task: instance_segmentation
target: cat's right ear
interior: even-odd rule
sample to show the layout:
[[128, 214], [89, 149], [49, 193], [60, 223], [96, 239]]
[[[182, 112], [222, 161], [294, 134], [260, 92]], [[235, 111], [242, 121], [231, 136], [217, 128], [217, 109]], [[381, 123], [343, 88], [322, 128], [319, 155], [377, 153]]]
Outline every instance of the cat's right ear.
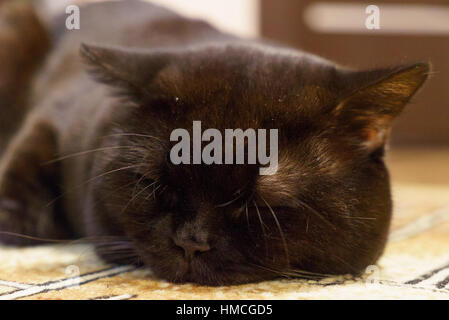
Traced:
[[167, 52], [153, 51], [137, 51], [116, 47], [109, 47], [81, 44], [80, 53], [89, 73], [98, 81], [106, 84], [114, 88], [117, 93], [135, 98], [138, 101], [144, 101], [148, 96], [152, 94], [151, 89], [154, 79], [161, 70], [169, 64], [170, 60], [170, 56]]
[[430, 63], [417, 63], [408, 65], [365, 71], [341, 71], [340, 82], [348, 91], [333, 111], [334, 116], [338, 119], [341, 128], [350, 134], [354, 144], [359, 145], [363, 150], [376, 151], [384, 146], [389, 136], [393, 122], [399, 115], [413, 96], [428, 78]]

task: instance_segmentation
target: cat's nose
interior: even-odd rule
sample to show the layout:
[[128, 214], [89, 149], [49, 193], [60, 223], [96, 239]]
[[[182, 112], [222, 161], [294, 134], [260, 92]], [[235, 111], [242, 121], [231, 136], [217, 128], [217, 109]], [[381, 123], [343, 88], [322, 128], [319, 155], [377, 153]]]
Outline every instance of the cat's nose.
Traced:
[[174, 243], [179, 247], [180, 247], [184, 250], [186, 258], [187, 257], [193, 257], [195, 254], [208, 251], [211, 249], [210, 245], [205, 241], [198, 240], [193, 238], [189, 238], [176, 236], [173, 239]]

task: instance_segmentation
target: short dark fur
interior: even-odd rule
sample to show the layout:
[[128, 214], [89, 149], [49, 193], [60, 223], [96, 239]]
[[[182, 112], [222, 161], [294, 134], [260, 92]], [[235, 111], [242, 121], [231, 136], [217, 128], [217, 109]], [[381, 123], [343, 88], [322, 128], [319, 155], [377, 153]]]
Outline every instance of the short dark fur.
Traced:
[[[110, 262], [146, 264], [159, 277], [175, 282], [193, 282], [210, 285], [236, 284], [290, 276], [314, 277], [330, 274], [359, 273], [379, 258], [386, 243], [392, 211], [388, 173], [383, 160], [384, 147], [392, 122], [427, 77], [428, 64], [417, 64], [360, 72], [338, 67], [329, 62], [299, 51], [241, 39], [222, 33], [203, 22], [186, 19], [164, 9], [137, 1], [91, 4], [82, 9], [83, 24], [81, 30], [61, 34], [34, 86], [32, 110], [5, 153], [0, 166], [0, 230], [46, 238], [87, 237], [97, 244], [98, 253]], [[174, 165], [168, 160], [170, 131], [177, 128], [191, 128], [193, 120], [201, 120], [203, 128], [279, 129], [279, 171], [273, 176], [259, 176], [257, 165]], [[20, 244], [34, 243], [6, 234], [0, 234], [3, 242]]]

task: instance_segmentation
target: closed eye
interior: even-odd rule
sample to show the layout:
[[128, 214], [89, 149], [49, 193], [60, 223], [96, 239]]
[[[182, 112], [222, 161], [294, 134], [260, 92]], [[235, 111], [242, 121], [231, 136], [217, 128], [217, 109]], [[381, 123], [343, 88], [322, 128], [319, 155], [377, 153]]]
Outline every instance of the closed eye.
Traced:
[[301, 206], [300, 205], [298, 200], [294, 198], [290, 197], [282, 196], [281, 194], [277, 195], [272, 194], [274, 195], [266, 196], [258, 196], [256, 195], [253, 202], [250, 207], [267, 208], [271, 207], [272, 208], [283, 208], [296, 209]]
[[261, 197], [256, 195], [254, 195], [245, 200], [241, 200], [240, 205], [233, 211], [232, 216], [235, 217], [239, 217], [246, 214], [247, 212], [252, 211], [259, 210], [263, 210], [271, 208], [272, 210], [279, 209], [297, 210], [301, 206], [295, 202], [290, 199], [283, 199], [279, 198], [274, 201], [270, 202], [266, 201], [263, 201]]
[[155, 182], [156, 180], [149, 176], [148, 173], [144, 173], [144, 174], [138, 172], [135, 176], [136, 182], [136, 186], [141, 185], [148, 185]]

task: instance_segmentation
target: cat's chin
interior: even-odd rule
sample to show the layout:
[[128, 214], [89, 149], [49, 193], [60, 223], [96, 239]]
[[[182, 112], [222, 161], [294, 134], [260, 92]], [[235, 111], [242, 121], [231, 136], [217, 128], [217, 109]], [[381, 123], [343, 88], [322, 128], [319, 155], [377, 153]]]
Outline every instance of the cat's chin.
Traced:
[[190, 260], [186, 259], [180, 255], [175, 258], [172, 256], [168, 258], [152, 256], [143, 259], [144, 263], [152, 272], [155, 277], [170, 282], [178, 284], [192, 283], [205, 286], [223, 286], [244, 284], [272, 279], [276, 277], [271, 273], [265, 272], [251, 267], [232, 264], [228, 265], [216, 265], [212, 262], [208, 261], [202, 257], [196, 257]]
[[184, 284], [191, 283], [203, 286], [209, 286], [213, 287], [222, 286], [239, 285], [258, 282], [266, 280], [272, 280], [276, 277], [272, 276], [263, 277], [254, 273], [246, 273], [220, 272], [213, 274], [206, 275], [200, 271], [195, 270], [191, 270], [182, 274], [183, 273], [176, 273], [173, 275], [168, 275], [164, 272], [160, 274], [151, 269], [156, 277], [176, 284]]

